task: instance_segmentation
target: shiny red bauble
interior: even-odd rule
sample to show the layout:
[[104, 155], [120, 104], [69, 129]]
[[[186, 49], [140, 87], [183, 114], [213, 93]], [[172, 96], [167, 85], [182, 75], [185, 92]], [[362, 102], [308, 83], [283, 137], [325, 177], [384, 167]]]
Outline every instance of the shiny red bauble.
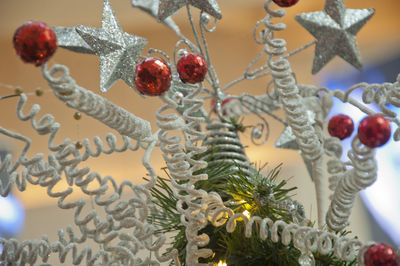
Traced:
[[296, 4], [299, 0], [273, 0], [274, 3], [281, 7], [290, 7]]
[[207, 69], [207, 64], [204, 58], [200, 55], [194, 54], [189, 52], [180, 58], [177, 64], [177, 71], [182, 82], [192, 84], [199, 83], [203, 81], [207, 73], [208, 67]]
[[135, 85], [137, 90], [141, 93], [145, 95], [152, 96], [156, 96], [161, 95], [168, 90], [171, 84], [172, 77], [170, 68], [165, 61], [159, 58], [150, 57], [145, 59], [140, 63], [136, 66], [136, 72]]
[[358, 136], [362, 144], [368, 147], [373, 148], [379, 147], [385, 144], [390, 139], [391, 133], [390, 121], [381, 115], [372, 115], [363, 119], [360, 123], [358, 129]]
[[352, 119], [348, 116], [343, 114], [338, 114], [340, 115], [336, 115], [331, 118], [328, 124], [328, 130], [329, 134], [333, 137], [336, 137], [342, 140], [350, 136], [351, 136], [352, 133], [354, 129], [354, 124]]
[[388, 245], [382, 243], [378, 243], [369, 247], [367, 251], [365, 252], [364, 257], [364, 264], [367, 266], [398, 266], [399, 264], [399, 258], [397, 253], [393, 248]]
[[44, 64], [55, 52], [58, 46], [57, 38], [53, 30], [48, 26], [44, 23], [40, 22], [27, 22], [18, 28], [15, 33], [13, 38], [13, 42], [14, 48], [18, 56], [25, 62], [34, 64], [37, 66]]

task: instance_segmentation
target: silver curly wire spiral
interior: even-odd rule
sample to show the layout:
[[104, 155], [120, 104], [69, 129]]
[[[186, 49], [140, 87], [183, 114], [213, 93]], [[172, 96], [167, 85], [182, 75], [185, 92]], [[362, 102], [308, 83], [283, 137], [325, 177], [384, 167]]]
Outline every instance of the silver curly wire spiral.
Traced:
[[[43, 76], [48, 82], [49, 86], [53, 88], [55, 96], [64, 102], [69, 106], [98, 120], [117, 131], [123, 136], [127, 136], [139, 141], [151, 142], [154, 138], [151, 132], [151, 127], [149, 122], [135, 116], [124, 109], [114, 104], [97, 94], [78, 86], [75, 82], [69, 75], [69, 71], [67, 67], [60, 65], [53, 65], [48, 72], [46, 69], [46, 64], [42, 69]], [[61, 74], [61, 77], [55, 77], [56, 74]]]
[[325, 207], [325, 194], [323, 182], [322, 157], [323, 153], [321, 142], [316, 131], [313, 127], [307, 116], [306, 108], [291, 70], [289, 61], [284, 58], [284, 54], [286, 51], [286, 43], [284, 39], [274, 38], [274, 32], [284, 30], [286, 26], [283, 23], [273, 24], [270, 20], [275, 17], [282, 17], [286, 14], [284, 10], [271, 10], [269, 6], [272, 0], [266, 0], [264, 7], [268, 14], [264, 22], [266, 27], [266, 31], [264, 35], [266, 44], [264, 49], [268, 56], [268, 65], [271, 69], [271, 73], [277, 93], [279, 97], [286, 115], [288, 125], [291, 127], [293, 133], [296, 137], [296, 141], [305, 160], [312, 163], [312, 174], [316, 191], [318, 215], [318, 224], [320, 228], [324, 225]]
[[[195, 189], [194, 185], [198, 180], [207, 180], [207, 174], [201, 174], [196, 175], [193, 173], [207, 166], [206, 161], [193, 159], [196, 155], [205, 152], [206, 147], [196, 145], [196, 143], [201, 142], [205, 136], [203, 132], [197, 130], [197, 126], [205, 119], [201, 117], [191, 116], [201, 108], [203, 101], [195, 97], [202, 91], [201, 85], [182, 99], [182, 104], [190, 106], [183, 113], [182, 117], [170, 112], [176, 110], [177, 104], [165, 94], [161, 97], [166, 104], [157, 111], [157, 124], [160, 128], [159, 135], [160, 147], [164, 154], [164, 158], [170, 173], [175, 197], [178, 199], [176, 208], [181, 215], [181, 222], [186, 228], [186, 237], [187, 241], [186, 252], [186, 263], [189, 265], [208, 265], [199, 263], [199, 258], [206, 258], [212, 255], [212, 250], [203, 248], [200, 248], [207, 245], [209, 241], [209, 237], [205, 234], [199, 234], [199, 230], [208, 224], [202, 207], [207, 196], [207, 192]], [[181, 143], [181, 137], [177, 135], [180, 130], [185, 137], [185, 147]]]
[[[276, 38], [275, 39], [271, 38], [266, 40], [267, 44], [264, 49], [268, 55], [268, 64], [271, 69], [271, 73], [275, 81], [275, 85], [277, 89], [287, 117], [287, 121], [297, 138], [299, 147], [307, 160], [314, 161], [319, 158], [322, 154], [321, 144], [315, 133], [313, 128], [307, 118], [304, 105], [302, 104], [302, 100], [294, 78], [292, 76], [289, 62], [282, 57], [286, 51], [286, 44], [285, 40]], [[266, 9], [269, 15], [265, 21], [265, 25], [269, 34], [273, 35], [275, 31], [280, 31], [285, 28], [285, 24], [272, 24], [270, 20], [271, 17], [281, 17], [285, 14], [283, 10], [272, 11], [269, 7], [269, 0]], [[274, 57], [279, 57], [275, 60], [273, 60]]]
[[[30, 121], [33, 128], [41, 135], [49, 135], [49, 149], [54, 152], [49, 154], [46, 161], [42, 153], [29, 158], [24, 154], [29, 147], [30, 140], [1, 128], [1, 132], [22, 140], [28, 143], [14, 166], [11, 166], [11, 156], [7, 155], [1, 164], [1, 168], [5, 167], [10, 175], [9, 186], [16, 184], [19, 190], [24, 190], [27, 183], [47, 187], [47, 194], [51, 197], [58, 199], [58, 206], [63, 209], [74, 209], [74, 224], [80, 228], [80, 234], [75, 234], [71, 226], [66, 227], [67, 236], [62, 229], [58, 233], [59, 240], [51, 243], [45, 236], [40, 240], [26, 240], [21, 243], [14, 239], [9, 239], [0, 238], [0, 244], [4, 247], [0, 255], [0, 260], [18, 265], [33, 264], [39, 259], [46, 263], [51, 253], [58, 253], [60, 263], [64, 263], [67, 257], [72, 257], [73, 265], [131, 265], [155, 265], [159, 263], [149, 258], [141, 259], [136, 256], [138, 250], [144, 248], [154, 253], [156, 258], [159, 262], [175, 259], [177, 254], [173, 252], [166, 255], [161, 255], [161, 249], [166, 240], [165, 236], [155, 236], [153, 226], [147, 223], [148, 209], [152, 198], [148, 188], [154, 185], [155, 174], [148, 162], [148, 157], [155, 145], [155, 140], [148, 146], [144, 157], [145, 165], [153, 179], [145, 185], [137, 185], [125, 180], [121, 185], [117, 184], [112, 177], [101, 178], [100, 175], [86, 167], [78, 168], [79, 163], [84, 159], [73, 143], [68, 138], [58, 145], [54, 145], [54, 140], [60, 127], [52, 115], [48, 114], [37, 120], [40, 107], [34, 104], [26, 115], [23, 111], [27, 98], [23, 93], [17, 105], [17, 116], [24, 121]], [[104, 208], [106, 215], [105, 219], [99, 216], [94, 209], [87, 214], [83, 213], [86, 203], [85, 199], [72, 200], [68, 198], [76, 185], [85, 195], [94, 196], [95, 205]], [[95, 251], [88, 247], [79, 250], [79, 245], [89, 238], [103, 246], [99, 250]], [[68, 186], [65, 190], [61, 191], [57, 185], [65, 176]], [[121, 199], [121, 194], [132, 193], [128, 200]], [[0, 187], [2, 194], [8, 193], [9, 188]], [[20, 164], [23, 168], [20, 175], [15, 171]], [[89, 183], [94, 186], [88, 189]]]
[[263, 218], [256, 216], [248, 217], [242, 213], [233, 214], [234, 212], [222, 204], [220, 198], [210, 195], [208, 207], [206, 212], [209, 221], [216, 226], [220, 226], [226, 223], [226, 228], [228, 232], [233, 232], [236, 228], [238, 222], [243, 222], [245, 225], [244, 233], [247, 238], [253, 236], [256, 229], [258, 237], [262, 240], [269, 238], [275, 243], [280, 242], [286, 246], [293, 243], [295, 247], [303, 253], [312, 252], [318, 252], [323, 255], [326, 255], [333, 252], [337, 258], [347, 261], [351, 261], [357, 257], [358, 261], [362, 262], [365, 249], [372, 243], [367, 243], [363, 244], [359, 239], [351, 239], [337, 235], [333, 233], [307, 226], [302, 226], [295, 223], [287, 223], [281, 220], [273, 221], [269, 218]]
[[[346, 170], [345, 163], [340, 159], [342, 155], [343, 149], [341, 142], [338, 138], [332, 137], [326, 137], [324, 140], [324, 146], [325, 154], [333, 158], [327, 161], [327, 172], [331, 175], [328, 180], [329, 182], [329, 189], [334, 192], [336, 188], [341, 177]], [[332, 200], [333, 196], [331, 194], [330, 199]]]
[[344, 173], [340, 178], [337, 184], [330, 207], [327, 213], [326, 218], [327, 225], [332, 229], [336, 231], [340, 231], [348, 225], [348, 219], [351, 213], [355, 198], [358, 192], [375, 182], [377, 175], [377, 166], [374, 158], [375, 154], [375, 150], [362, 145], [357, 136], [352, 140], [352, 150], [349, 151], [348, 155], [351, 161], [353, 169]]
[[[205, 139], [204, 144], [208, 149], [203, 158], [204, 160], [208, 161], [208, 166], [211, 167], [224, 163], [228, 163], [232, 164], [231, 169], [233, 171], [239, 171], [245, 174], [245, 176], [251, 179], [254, 178], [254, 174], [259, 174], [245, 154], [244, 147], [240, 140], [235, 128], [232, 124], [224, 122], [212, 121], [205, 127], [209, 131]], [[303, 206], [296, 201], [291, 199], [276, 201], [271, 194], [269, 198], [264, 197], [259, 199], [261, 204], [268, 204], [277, 208], [287, 211], [288, 215], [292, 215], [293, 218], [300, 223], [304, 221], [305, 219]]]
[[396, 81], [391, 87], [391, 88], [388, 93], [387, 98], [388, 103], [392, 104], [393, 106], [400, 107], [400, 73], [397, 77]]
[[[156, 135], [151, 136], [151, 128], [149, 122], [134, 116], [125, 110], [113, 104], [102, 97], [76, 85], [74, 80], [69, 75], [68, 67], [59, 65], [55, 65], [48, 71], [43, 66], [43, 74], [57, 98], [65, 102], [68, 106], [84, 113], [117, 130], [121, 135], [123, 143], [119, 148], [117, 142], [117, 138], [113, 133], [108, 133], [105, 138], [108, 148], [104, 147], [102, 139], [97, 136], [93, 137], [94, 148], [91, 147], [91, 141], [86, 138], [82, 141], [84, 149], [82, 159], [84, 161], [91, 157], [99, 157], [102, 153], [107, 154], [114, 152], [123, 152], [128, 149], [134, 151], [140, 147], [144, 148], [147, 146], [142, 142], [148, 142], [155, 139]], [[132, 138], [136, 139], [138, 143], [131, 145]], [[56, 79], [55, 75], [61, 72], [61, 76]], [[52, 134], [51, 143], [54, 139]]]
[[250, 162], [244, 152], [244, 147], [241, 142], [235, 128], [232, 124], [224, 122], [216, 122], [218, 121], [207, 124], [206, 129], [210, 132], [208, 132], [204, 142], [205, 147], [206, 146], [210, 148], [203, 158], [204, 159], [208, 158], [208, 166], [211, 167], [219, 164], [223, 162], [232, 163], [232, 171], [241, 171], [247, 175], [245, 176], [250, 176], [252, 167]]
[[[360, 240], [349, 240], [321, 230], [308, 227], [303, 227], [295, 223], [287, 224], [281, 220], [274, 223], [271, 219], [254, 216], [249, 219], [242, 213], [233, 214], [235, 213], [225, 206], [219, 197], [210, 193], [207, 203], [206, 214], [209, 221], [216, 226], [220, 226], [226, 223], [227, 231], [231, 232], [235, 230], [237, 221], [242, 220], [245, 224], [245, 236], [250, 237], [254, 228], [258, 228], [260, 238], [265, 239], [270, 236], [273, 242], [278, 242], [280, 237], [283, 245], [289, 245], [292, 241], [301, 252], [318, 250], [323, 254], [327, 254], [334, 251], [338, 257], [347, 260], [352, 260], [357, 252], [357, 247], [361, 246]], [[293, 129], [300, 140], [299, 145], [309, 161], [320, 159], [322, 151], [319, 140], [315, 136], [313, 129], [303, 111], [304, 107], [294, 79], [291, 74], [289, 63], [284, 59], [280, 57], [275, 61], [271, 60], [275, 56], [281, 56], [286, 50], [284, 41], [280, 39], [269, 39], [273, 34], [274, 31], [283, 29], [285, 25], [281, 24], [274, 25], [269, 22], [270, 17], [280, 17], [284, 15], [284, 11], [280, 10], [276, 11], [271, 11], [268, 6], [271, 1], [266, 1], [266, 9], [269, 14], [264, 22], [267, 28], [266, 39], [266, 52], [269, 56], [268, 63], [272, 71], [272, 75], [280, 97], [288, 117], [289, 125], [293, 125]], [[252, 226], [256, 223], [259, 226]]]
[[[365, 82], [359, 83], [354, 85], [345, 91], [339, 90], [329, 90], [326, 88], [322, 88], [318, 89], [317, 94], [320, 92], [325, 92], [329, 98], [335, 97], [345, 103], [349, 103], [364, 113], [370, 115], [376, 114], [376, 111], [369, 108], [366, 104], [376, 103], [386, 118], [397, 125], [397, 128], [393, 134], [393, 138], [396, 142], [400, 140], [400, 121], [394, 111], [390, 110], [390, 105], [397, 107], [400, 107], [400, 73], [397, 77], [396, 82], [393, 83], [387, 82], [381, 84], [375, 83], [370, 84]], [[362, 103], [350, 96], [352, 92], [359, 89], [362, 89]]]
[[12, 154], [7, 153], [2, 161], [0, 157], [0, 172], [5, 173], [8, 177], [8, 181], [4, 185], [0, 179], [0, 196], [5, 197], [9, 194], [14, 184], [15, 184], [20, 191], [24, 191], [26, 188], [26, 180], [20, 177], [16, 170], [22, 164], [18, 158], [23, 157], [29, 149], [31, 145], [31, 140], [28, 138], [20, 134], [6, 129], [0, 126], [0, 133], [7, 136], [21, 141], [25, 143], [24, 147], [20, 154], [14, 162]]
[[[364, 113], [370, 115], [376, 114], [376, 112], [363, 104], [368, 104], [375, 103], [379, 106], [382, 112], [389, 120], [397, 125], [397, 128], [393, 134], [393, 138], [396, 142], [400, 140], [400, 121], [394, 111], [390, 110], [390, 105], [397, 107], [400, 107], [400, 73], [395, 81], [397, 82], [391, 83], [387, 82], [380, 84], [375, 83], [369, 84], [365, 82], [359, 83], [354, 85], [344, 92], [340, 90], [336, 90], [329, 92], [334, 96], [343, 102], [347, 102], [354, 106], [360, 110]], [[363, 103], [361, 103], [350, 96], [353, 91], [360, 89], [361, 88], [363, 93], [361, 94]], [[328, 90], [323, 88], [321, 91]]]

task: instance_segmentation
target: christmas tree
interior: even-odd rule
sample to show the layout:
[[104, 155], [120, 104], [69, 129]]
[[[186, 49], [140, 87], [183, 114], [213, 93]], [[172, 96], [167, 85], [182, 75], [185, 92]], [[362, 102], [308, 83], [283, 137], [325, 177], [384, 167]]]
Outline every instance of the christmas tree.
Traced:
[[[8, 174], [8, 182], [1, 184], [1, 196], [6, 197], [13, 187], [21, 191], [32, 185], [44, 187], [49, 197], [57, 199], [59, 208], [74, 211], [74, 225], [60, 230], [55, 242], [44, 236], [39, 240], [18, 241], [14, 239], [0, 238], [1, 247], [0, 262], [17, 265], [34, 264], [46, 265], [51, 256], [56, 256], [63, 264], [69, 257], [74, 265], [157, 265], [161, 263], [180, 265], [398, 265], [399, 257], [394, 248], [382, 243], [364, 242], [349, 236], [346, 230], [356, 195], [362, 190], [373, 184], [377, 177], [375, 149], [385, 144], [392, 136], [397, 142], [400, 132], [398, 128], [392, 132], [390, 123], [398, 125], [397, 115], [386, 106], [399, 107], [400, 75], [396, 82], [379, 84], [357, 83], [344, 92], [298, 83], [289, 61], [290, 57], [315, 45], [312, 73], [316, 74], [337, 55], [359, 70], [362, 66], [355, 36], [374, 14], [374, 9], [346, 9], [343, 0], [327, 0], [323, 10], [296, 15], [296, 19], [316, 40], [290, 52], [279, 35], [287, 27], [280, 21], [285, 15], [285, 9], [301, 3], [296, 0], [267, 0], [263, 4], [266, 16], [255, 23], [254, 38], [261, 51], [250, 63], [242, 76], [225, 85], [221, 84], [216, 70], [213, 66], [206, 35], [215, 32], [222, 13], [216, 0], [132, 0], [132, 5], [150, 14], [180, 38], [173, 50], [166, 52], [148, 47], [147, 39], [125, 32], [120, 25], [109, 2], [105, 0], [101, 28], [80, 25], [73, 27], [49, 26], [42, 22], [27, 22], [16, 30], [13, 41], [17, 55], [25, 62], [38, 66], [55, 97], [76, 112], [74, 118], [79, 121], [83, 116], [97, 120], [116, 132], [81, 140], [69, 137], [60, 141], [61, 126], [51, 114], [39, 115], [40, 105], [27, 106], [32, 97], [21, 88], [15, 88], [15, 93], [1, 98], [18, 97], [16, 111], [18, 120], [29, 122], [37, 134], [48, 137], [46, 154], [29, 155], [29, 150], [33, 142], [24, 134], [0, 126], [1, 134], [25, 143], [21, 153], [14, 156], [9, 154], [1, 161], [0, 169]], [[288, 185], [280, 176], [281, 165], [268, 169], [250, 162], [239, 136], [248, 133], [255, 144], [262, 145], [268, 140], [269, 125], [264, 116], [283, 124], [285, 129], [275, 144], [276, 148], [297, 149], [314, 183], [319, 219], [315, 222], [306, 217], [303, 205], [292, 198], [296, 188]], [[148, 174], [140, 184], [127, 180], [119, 182], [88, 167], [88, 161], [114, 153], [127, 154], [132, 151], [143, 153], [142, 163]], [[53, 64], [50, 59], [61, 47], [76, 53], [96, 55], [100, 61], [100, 92], [80, 87], [65, 65]], [[159, 98], [163, 105], [154, 112], [157, 122], [153, 124], [107, 99], [107, 92], [120, 79], [142, 96]], [[326, 122], [334, 98], [360, 109], [366, 116], [360, 123], [355, 135], [353, 118], [339, 113]], [[267, 77], [266, 90], [263, 95], [231, 94], [229, 89], [243, 82]], [[193, 38], [186, 37], [172, 18], [180, 10], [187, 12], [187, 22], [192, 30]], [[166, 167], [162, 170], [154, 169], [150, 160], [155, 149], [160, 151]], [[346, 160], [342, 159], [342, 140], [352, 137], [352, 147]], [[256, 115], [262, 122], [252, 125], [245, 125], [246, 115]], [[362, 88], [362, 101], [355, 100], [350, 93]], [[75, 200], [70, 197], [77, 190], [89, 197]], [[84, 245], [89, 241], [97, 243], [99, 248], [94, 249]], [[379, 113], [367, 107], [371, 102], [379, 106]], [[330, 198], [324, 187], [329, 178]], [[41, 96], [45, 91], [39, 88], [34, 94]], [[143, 249], [150, 255], [141, 256]]]

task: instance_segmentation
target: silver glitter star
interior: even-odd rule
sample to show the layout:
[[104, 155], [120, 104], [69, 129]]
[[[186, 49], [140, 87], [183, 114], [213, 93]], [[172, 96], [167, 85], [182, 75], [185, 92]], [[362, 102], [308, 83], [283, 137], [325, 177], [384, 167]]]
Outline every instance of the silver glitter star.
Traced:
[[102, 23], [101, 29], [88, 27], [80, 25], [76, 26], [76, 31], [80, 36], [100, 58], [100, 87], [102, 92], [106, 92], [118, 79], [124, 80], [130, 87], [134, 88], [135, 70], [136, 61], [147, 43], [146, 39], [123, 32], [120, 26], [108, 1], [109, 0], [105, 0], [104, 3]]
[[[139, 8], [144, 11], [148, 13], [152, 16], [156, 18], [158, 18], [159, 3], [159, 0], [132, 0], [132, 6], [135, 7]], [[162, 21], [162, 22], [180, 36], [180, 30], [176, 23], [175, 23], [171, 17], [169, 17]]]
[[159, 0], [158, 19], [163, 20], [175, 13], [187, 3], [205, 12], [218, 19], [222, 18], [221, 12], [218, 5], [216, 0]]
[[346, 9], [343, 0], [327, 0], [325, 7], [323, 11], [306, 13], [298, 15], [294, 18], [317, 39], [315, 51], [315, 55], [313, 64], [312, 73], [315, 74], [321, 70], [336, 54], [358, 69], [362, 68], [360, 56], [355, 36], [358, 32], [371, 17], [375, 13], [374, 9]]
[[81, 53], [94, 54], [94, 52], [88, 44], [82, 39], [80, 35], [76, 32], [75, 27], [52, 27], [52, 28], [56, 35], [58, 43], [58, 46], [75, 52]]

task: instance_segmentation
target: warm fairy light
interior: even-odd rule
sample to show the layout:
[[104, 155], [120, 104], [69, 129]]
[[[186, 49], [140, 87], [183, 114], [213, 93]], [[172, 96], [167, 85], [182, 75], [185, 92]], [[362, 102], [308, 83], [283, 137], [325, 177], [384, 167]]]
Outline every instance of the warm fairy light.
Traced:
[[242, 213], [249, 219], [250, 219], [250, 212], [247, 210], [246, 210]]
[[218, 264], [215, 265], [219, 266], [227, 266], [227, 263], [224, 261], [220, 260]]
[[245, 200], [240, 200], [239, 202], [242, 206], [242, 207], [246, 209], [250, 209], [251, 208], [251, 204], [250, 206]]

